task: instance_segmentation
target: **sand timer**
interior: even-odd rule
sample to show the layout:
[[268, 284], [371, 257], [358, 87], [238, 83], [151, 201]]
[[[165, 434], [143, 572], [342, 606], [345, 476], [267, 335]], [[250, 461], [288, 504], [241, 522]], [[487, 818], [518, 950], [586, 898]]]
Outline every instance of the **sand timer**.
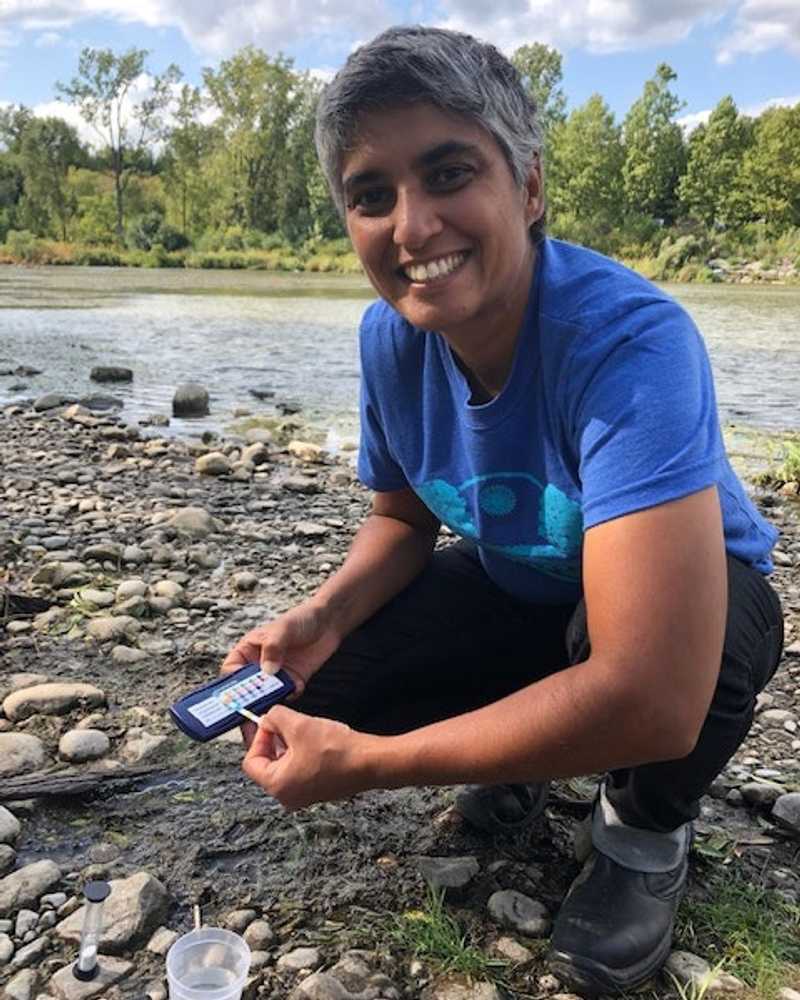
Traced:
[[97, 961], [99, 943], [102, 930], [102, 918], [104, 902], [112, 889], [106, 881], [89, 881], [84, 888], [85, 904], [78, 959], [73, 966], [73, 973], [76, 978], [83, 981], [89, 981], [97, 975], [99, 968]]

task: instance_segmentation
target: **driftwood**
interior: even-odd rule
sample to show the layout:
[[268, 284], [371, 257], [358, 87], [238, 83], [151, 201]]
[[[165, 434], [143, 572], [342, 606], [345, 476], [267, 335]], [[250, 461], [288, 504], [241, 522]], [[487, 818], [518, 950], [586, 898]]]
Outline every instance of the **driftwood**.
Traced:
[[143, 767], [123, 767], [112, 769], [66, 769], [41, 772], [0, 779], [0, 802], [46, 797], [66, 797], [90, 794], [102, 789], [110, 788], [115, 792], [121, 791], [126, 785], [162, 772], [164, 768]]

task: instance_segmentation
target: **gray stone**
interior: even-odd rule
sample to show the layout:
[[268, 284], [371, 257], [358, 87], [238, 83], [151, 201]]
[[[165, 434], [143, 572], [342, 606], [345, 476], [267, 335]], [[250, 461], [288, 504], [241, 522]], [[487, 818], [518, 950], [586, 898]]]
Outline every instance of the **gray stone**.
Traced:
[[475, 857], [418, 857], [418, 866], [427, 883], [435, 890], [441, 890], [449, 894], [456, 894], [463, 891], [480, 871], [480, 865]]
[[45, 760], [44, 745], [38, 736], [32, 736], [27, 733], [0, 733], [0, 777], [9, 778], [16, 774], [26, 774], [31, 771], [36, 771], [43, 765]]
[[6, 985], [4, 996], [9, 1000], [32, 1000], [37, 984], [38, 976], [36, 970], [29, 969], [25, 969], [12, 978]]
[[83, 551], [82, 555], [84, 560], [89, 561], [118, 563], [122, 556], [124, 550], [122, 544], [110, 541], [105, 541], [92, 544]]
[[232, 581], [235, 590], [239, 592], [249, 592], [254, 590], [258, 584], [258, 577], [253, 573], [249, 571], [242, 571], [235, 574]]
[[138, 565], [147, 561], [147, 555], [145, 551], [138, 546], [134, 545], [129, 545], [124, 547], [122, 554], [122, 562], [127, 564]]
[[149, 654], [142, 650], [126, 646], [118, 645], [113, 647], [111, 657], [113, 663], [122, 666], [134, 666], [151, 658]]
[[324, 450], [321, 446], [308, 442], [297, 440], [293, 440], [288, 443], [287, 448], [288, 453], [302, 462], [312, 464], [324, 462], [325, 458], [325, 454]]
[[197, 383], [190, 382], [179, 385], [174, 394], [172, 404], [172, 412], [174, 417], [191, 417], [204, 416], [209, 413], [209, 393], [205, 387]]
[[513, 964], [518, 965], [526, 963], [530, 961], [534, 958], [534, 953], [512, 938], [508, 937], [502, 937], [496, 940], [492, 947], [492, 952], [500, 958]]
[[256, 442], [244, 448], [242, 452], [242, 460], [255, 466], [259, 467], [265, 464], [269, 461], [270, 455], [269, 450], [263, 442]]
[[549, 934], [551, 923], [549, 915], [545, 907], [540, 903], [515, 890], [502, 890], [492, 894], [487, 904], [489, 912], [493, 920], [500, 925], [528, 937], [543, 937]]
[[787, 987], [781, 988], [778, 993], [778, 1000], [800, 1000], [800, 991]]
[[0, 845], [0, 877], [13, 869], [16, 861], [16, 852], [10, 845]]
[[[140, 872], [125, 879], [111, 881], [111, 892], [105, 903], [103, 915], [103, 928], [100, 940], [100, 950], [116, 954], [122, 953], [138, 940], [151, 933], [165, 915], [169, 902], [167, 890], [158, 879], [146, 872]], [[75, 943], [79, 941], [84, 912], [83, 906], [56, 927], [56, 932], [62, 939]]]
[[502, 1000], [503, 996], [495, 985], [489, 982], [475, 982], [468, 985], [460, 982], [442, 982], [422, 993], [423, 1000]]
[[282, 481], [281, 486], [288, 491], [307, 495], [320, 493], [322, 488], [317, 481], [306, 476], [298, 475], [288, 477]]
[[161, 735], [155, 735], [139, 728], [136, 727], [129, 729], [125, 740], [119, 750], [119, 756], [125, 763], [133, 764], [153, 755], [168, 741], [168, 737]]
[[0, 879], [0, 917], [6, 916], [22, 907], [35, 905], [41, 896], [53, 888], [61, 879], [61, 869], [51, 860], [42, 860], [25, 866]]
[[318, 948], [311, 947], [300, 947], [288, 952], [280, 957], [277, 962], [277, 968], [283, 970], [300, 971], [306, 969], [316, 969], [321, 963], [321, 956]]
[[50, 946], [50, 941], [49, 936], [45, 935], [35, 939], [26, 944], [22, 947], [17, 949], [10, 963], [10, 970], [26, 968], [34, 965], [38, 965]]
[[19, 821], [7, 808], [0, 806], [0, 844], [12, 844], [16, 839], [21, 831], [21, 825]]
[[88, 622], [87, 633], [99, 642], [117, 641], [121, 639], [135, 637], [138, 633], [140, 626], [136, 619], [129, 615], [119, 615], [115, 616], [104, 616], [93, 618]]
[[229, 475], [232, 470], [232, 464], [226, 456], [220, 452], [211, 452], [196, 459], [194, 468], [197, 473], [202, 475], [217, 476]]
[[244, 933], [244, 939], [251, 948], [255, 950], [260, 950], [271, 947], [275, 940], [275, 936], [270, 924], [267, 920], [260, 919], [254, 921], [248, 925]]
[[765, 725], [781, 726], [788, 721], [796, 721], [797, 717], [795, 713], [786, 709], [774, 708], [770, 708], [763, 711], [759, 716], [759, 721]]
[[42, 767], [45, 761], [45, 752], [43, 743], [38, 737], [22, 733], [0, 733], [0, 777], [8, 777], [33, 771]]
[[216, 531], [220, 528], [214, 517], [201, 507], [188, 507], [175, 511], [167, 523], [181, 534], [196, 538], [203, 538]]
[[90, 380], [103, 383], [114, 382], [131, 382], [133, 379], [133, 370], [127, 367], [115, 366], [96, 366], [91, 369]]
[[111, 986], [127, 977], [133, 969], [133, 963], [103, 955], [98, 964], [99, 970], [95, 978], [87, 982], [83, 982], [74, 976], [71, 963], [60, 970], [50, 979], [48, 987], [58, 1000], [84, 1000], [91, 997], [99, 997]]
[[783, 827], [795, 833], [800, 835], [800, 792], [793, 792], [779, 796], [772, 809], [771, 817]]
[[5, 933], [0, 933], [0, 969], [7, 964], [11, 958], [14, 952], [14, 944], [10, 937]]
[[43, 715], [53, 715], [62, 714], [80, 706], [96, 707], [106, 705], [106, 697], [103, 691], [87, 683], [76, 682], [68, 683], [55, 682], [32, 686], [15, 692], [6, 697], [3, 702], [3, 710], [6, 716], [13, 721], [19, 721], [36, 714]]
[[58, 589], [69, 585], [78, 586], [89, 582], [89, 576], [84, 563], [75, 561], [55, 561], [46, 564], [35, 571], [31, 578], [31, 583]]
[[23, 908], [17, 913], [14, 930], [14, 934], [17, 940], [21, 940], [30, 931], [36, 927], [38, 918], [38, 912], [27, 908]]
[[294, 535], [307, 538], [321, 538], [330, 533], [329, 527], [312, 521], [297, 521], [294, 526]]
[[784, 787], [772, 781], [757, 781], [755, 782], [747, 782], [740, 787], [740, 792], [743, 800], [750, 805], [763, 806], [772, 806], [785, 791]]
[[172, 945], [180, 936], [178, 932], [165, 927], [160, 927], [154, 933], [148, 942], [147, 946], [147, 950], [155, 954], [164, 956]]
[[67, 902], [68, 898], [67, 894], [62, 892], [56, 892], [58, 893], [47, 894], [41, 897], [40, 902], [40, 906], [43, 908], [52, 908], [53, 910], [57, 910]]
[[75, 397], [71, 397], [57, 392], [50, 392], [38, 397], [33, 404], [33, 409], [38, 412], [43, 412], [57, 408], [66, 405], [75, 401]]
[[80, 598], [97, 608], [104, 608], [109, 607], [114, 604], [115, 598], [114, 594], [108, 591], [104, 591], [89, 587], [90, 588], [83, 588], [79, 593]]
[[110, 747], [110, 741], [107, 735], [101, 731], [96, 729], [76, 730], [69, 731], [62, 736], [59, 742], [59, 754], [63, 759], [73, 763], [80, 763], [101, 758], [108, 754]]
[[678, 950], [672, 952], [667, 959], [663, 970], [673, 977], [680, 986], [698, 990], [707, 988], [712, 976], [712, 971], [709, 963], [702, 958], [689, 952]]
[[223, 927], [236, 933], [240, 934], [256, 919], [258, 915], [256, 911], [252, 909], [238, 909], [228, 913], [223, 920]]
[[4, 700], [7, 695], [18, 690], [48, 682], [50, 678], [47, 675], [29, 672], [12, 673], [4, 678], [0, 679], [0, 701]]
[[185, 590], [181, 585], [171, 580], [161, 580], [154, 585], [152, 589], [155, 595], [161, 598], [166, 598], [173, 606], [185, 603]]
[[116, 590], [115, 597], [117, 602], [123, 602], [133, 597], [143, 597], [147, 591], [147, 585], [142, 579], [129, 579], [120, 582]]

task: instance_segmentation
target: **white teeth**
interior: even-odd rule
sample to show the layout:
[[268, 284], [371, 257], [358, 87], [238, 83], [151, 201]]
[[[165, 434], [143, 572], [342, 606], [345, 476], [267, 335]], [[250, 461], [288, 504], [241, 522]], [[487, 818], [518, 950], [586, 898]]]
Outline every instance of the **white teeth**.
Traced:
[[460, 266], [466, 258], [466, 253], [457, 253], [423, 264], [408, 265], [405, 269], [406, 276], [415, 282], [425, 282], [450, 273]]

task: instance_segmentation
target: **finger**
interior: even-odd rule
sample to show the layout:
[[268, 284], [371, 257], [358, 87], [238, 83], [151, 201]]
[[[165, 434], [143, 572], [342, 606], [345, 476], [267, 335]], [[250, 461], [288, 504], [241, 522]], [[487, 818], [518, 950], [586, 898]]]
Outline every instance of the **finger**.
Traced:
[[240, 726], [243, 743], [248, 750], [251, 746], [258, 728], [252, 721], [243, 721]]

